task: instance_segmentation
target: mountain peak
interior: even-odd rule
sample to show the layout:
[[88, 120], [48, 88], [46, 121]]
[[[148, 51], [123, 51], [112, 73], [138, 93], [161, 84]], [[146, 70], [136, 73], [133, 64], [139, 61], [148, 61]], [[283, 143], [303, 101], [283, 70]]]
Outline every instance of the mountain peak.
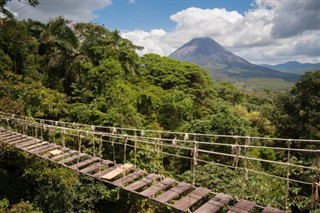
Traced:
[[214, 46], [212, 45], [223, 48], [221, 45], [211, 38], [209, 37], [201, 37], [199, 38], [195, 38], [190, 41], [184, 45], [190, 44], [188, 45], [196, 45], [200, 46], [207, 45]]
[[189, 57], [194, 56], [209, 55], [216, 54], [220, 52], [226, 51], [221, 45], [214, 40], [208, 37], [204, 37], [200, 38], [195, 38], [190, 41], [182, 46], [170, 55], [169, 57], [171, 57], [183, 60], [187, 55]]
[[218, 43], [212, 39], [208, 37], [204, 37], [202, 38], [195, 38], [183, 45], [171, 54], [168, 56], [180, 60], [194, 63], [206, 69], [211, 70], [211, 74], [218, 80], [223, 80], [233, 78], [279, 78], [290, 81], [297, 81], [300, 77], [297, 75], [282, 73], [268, 68], [255, 65], [238, 56], [227, 50], [222, 46]]

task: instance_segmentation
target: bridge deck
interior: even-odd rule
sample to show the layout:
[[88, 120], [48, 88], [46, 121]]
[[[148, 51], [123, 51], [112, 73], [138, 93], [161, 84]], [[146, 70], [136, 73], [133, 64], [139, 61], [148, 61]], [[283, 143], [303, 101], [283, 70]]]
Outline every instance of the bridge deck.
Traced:
[[[13, 146], [24, 151], [67, 167], [71, 169], [93, 177], [117, 187], [121, 187], [126, 191], [135, 193], [171, 207], [180, 211], [184, 211], [192, 210], [196, 213], [210, 213], [219, 212], [222, 208], [229, 209], [229, 212], [248, 212], [256, 208], [259, 211], [255, 203], [247, 200], [234, 201], [231, 196], [220, 193], [218, 194], [212, 193], [211, 190], [201, 187], [194, 187], [190, 184], [182, 182], [178, 182], [170, 178], [165, 178], [157, 174], [149, 174], [144, 171], [135, 169], [133, 165], [129, 164], [115, 164], [111, 161], [92, 156], [54, 144], [14, 132], [0, 128], [0, 142]], [[272, 208], [266, 208], [260, 211], [271, 213], [280, 213], [284, 211]], [[235, 202], [235, 205], [230, 205]]]

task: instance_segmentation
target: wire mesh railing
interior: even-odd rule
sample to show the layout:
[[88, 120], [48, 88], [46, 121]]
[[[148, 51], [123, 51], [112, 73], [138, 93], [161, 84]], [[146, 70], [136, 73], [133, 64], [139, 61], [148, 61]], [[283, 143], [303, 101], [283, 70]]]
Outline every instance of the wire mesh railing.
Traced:
[[214, 191], [227, 193], [239, 198], [251, 199], [261, 205], [277, 207], [288, 212], [295, 208], [314, 210], [320, 209], [319, 197], [320, 177], [320, 140], [312, 140], [254, 137], [246, 136], [222, 135], [191, 133], [122, 128], [90, 125], [50, 120], [19, 116], [0, 112], [0, 123], [2, 127], [70, 148], [112, 161], [116, 163], [133, 163], [136, 168], [143, 169], [149, 172], [161, 174], [188, 181], [194, 185], [207, 187]]

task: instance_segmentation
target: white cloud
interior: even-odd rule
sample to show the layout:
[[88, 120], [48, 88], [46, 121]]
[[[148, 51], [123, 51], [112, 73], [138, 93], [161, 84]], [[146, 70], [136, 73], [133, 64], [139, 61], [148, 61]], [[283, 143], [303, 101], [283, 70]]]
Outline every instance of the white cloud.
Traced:
[[169, 46], [170, 45], [163, 43], [162, 45], [158, 45], [164, 40], [167, 33], [164, 30], [160, 29], [155, 29], [148, 32], [147, 32], [140, 30], [133, 31], [129, 32], [121, 33], [122, 36], [132, 41], [134, 41], [134, 44], [145, 47], [145, 48], [138, 53], [142, 55], [148, 53], [156, 53], [162, 55], [167, 55], [168, 52], [171, 52], [175, 50]]
[[137, 2], [134, 0], [129, 0], [130, 5], [131, 4], [135, 4]]
[[[153, 29], [148, 32], [140, 30], [131, 31], [122, 33], [123, 36], [131, 40], [136, 44], [145, 47], [139, 54], [154, 53], [167, 56], [182, 45], [194, 38], [199, 37], [211, 37], [225, 47], [244, 58], [255, 63], [272, 63], [283, 62], [287, 60], [298, 60], [304, 62], [320, 62], [320, 43], [319, 39], [320, 35], [320, 1], [315, 0], [301, 1], [285, 1], [263, 0], [257, 0], [252, 4], [253, 8], [242, 14], [235, 11], [228, 11], [223, 8], [202, 9], [193, 7], [177, 12], [169, 17], [176, 25], [175, 29], [171, 31], [166, 31], [163, 29]], [[88, 22], [93, 20], [96, 16], [95, 11], [100, 10], [112, 4], [111, 0], [96, 0], [92, 1], [84, 0], [41, 0], [41, 4], [35, 8], [30, 6], [24, 7], [25, 5], [18, 1], [12, 1], [7, 4], [8, 9], [14, 13], [18, 19], [25, 19], [30, 18], [45, 22], [52, 18], [59, 16], [63, 16], [68, 19], [77, 22]], [[128, 2], [134, 4], [136, 0], [128, 0]]]
[[97, 0], [93, 1], [83, 0], [66, 0], [68, 1], [60, 0], [41, 0], [39, 5], [35, 7], [30, 6], [23, 8], [24, 4], [18, 1], [13, 1], [8, 3], [8, 7], [9, 7], [11, 11], [16, 11], [16, 18], [21, 20], [22, 19], [26, 19], [31, 18], [38, 21], [47, 22], [50, 18], [54, 18], [60, 16], [64, 17], [75, 22], [87, 22], [92, 21], [95, 17], [94, 11], [102, 9], [107, 6], [112, 4], [111, 0]]
[[[136, 44], [145, 47], [141, 54], [149, 53], [151, 52], [167, 56], [182, 45], [192, 39], [198, 37], [211, 37], [225, 47], [244, 58], [254, 63], [278, 63], [290, 60], [297, 60], [303, 62], [320, 62], [319, 49], [320, 49], [318, 24], [320, 25], [319, 19], [315, 19], [311, 23], [303, 25], [300, 19], [306, 21], [306, 18], [310, 18], [308, 12], [312, 13], [316, 17], [320, 16], [313, 13], [317, 7], [313, 1], [289, 1], [255, 0], [254, 8], [243, 14], [233, 11], [229, 11], [217, 8], [212, 9], [188, 8], [170, 16], [170, 19], [176, 23], [176, 27], [172, 32], [167, 32], [162, 29], [158, 29], [147, 32], [141, 30], [122, 33], [123, 36], [131, 40]], [[292, 18], [286, 26], [286, 17], [292, 17], [287, 15], [292, 11], [299, 6], [299, 20]], [[286, 12], [285, 8], [292, 8]]]

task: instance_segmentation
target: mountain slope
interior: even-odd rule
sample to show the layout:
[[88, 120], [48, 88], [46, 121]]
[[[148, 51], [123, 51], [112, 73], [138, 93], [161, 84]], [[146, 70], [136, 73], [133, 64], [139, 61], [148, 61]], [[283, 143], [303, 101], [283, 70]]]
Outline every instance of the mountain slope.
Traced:
[[206, 69], [210, 70], [210, 74], [216, 79], [220, 80], [224, 80], [244, 78], [277, 78], [282, 79], [288, 81], [294, 82], [298, 80], [300, 76], [294, 74], [284, 73], [277, 71], [264, 67], [259, 66], [251, 63], [227, 50], [219, 44], [210, 38], [195, 38], [182, 46], [168, 56], [174, 58], [184, 61], [188, 61], [200, 65]]
[[259, 65], [271, 69], [283, 72], [298, 74], [302, 74], [308, 71], [311, 71], [320, 70], [320, 63], [300, 63], [296, 61], [291, 61], [281, 64], [271, 65], [265, 64]]

